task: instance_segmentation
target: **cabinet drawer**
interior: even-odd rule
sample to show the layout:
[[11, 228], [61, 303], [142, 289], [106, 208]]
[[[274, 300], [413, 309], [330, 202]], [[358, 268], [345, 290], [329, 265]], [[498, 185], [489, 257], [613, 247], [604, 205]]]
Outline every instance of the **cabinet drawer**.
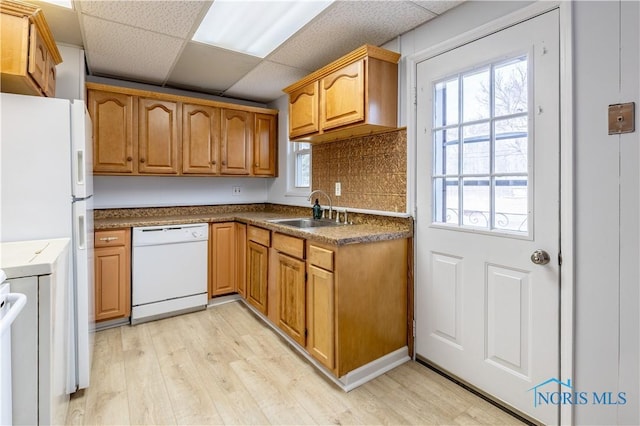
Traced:
[[268, 247], [270, 246], [270, 231], [265, 229], [253, 226], [249, 226], [247, 231], [248, 239], [255, 242]]
[[304, 259], [304, 250], [305, 240], [298, 238], [278, 233], [274, 233], [273, 238], [273, 243], [272, 247], [279, 251], [283, 253], [288, 254], [299, 259]]
[[101, 247], [106, 247], [123, 246], [128, 243], [128, 237], [129, 233], [127, 229], [119, 229], [117, 230], [104, 230], [95, 232], [95, 240], [94, 245], [96, 248]]
[[334, 267], [334, 251], [312, 245], [309, 245], [308, 256], [308, 260], [309, 264], [317, 266], [321, 268], [329, 271], [333, 271]]

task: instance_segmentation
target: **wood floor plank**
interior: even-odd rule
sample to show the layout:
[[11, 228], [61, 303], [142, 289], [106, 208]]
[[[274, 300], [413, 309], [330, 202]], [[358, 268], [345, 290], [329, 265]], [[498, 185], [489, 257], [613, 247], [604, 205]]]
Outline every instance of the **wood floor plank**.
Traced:
[[175, 319], [166, 319], [164, 323], [158, 322], [152, 325], [150, 332], [151, 336], [165, 384], [177, 423], [193, 425], [208, 424], [222, 424], [222, 419], [217, 410], [206, 389], [206, 384], [202, 382], [201, 377], [186, 348], [186, 343], [182, 337], [182, 331], [180, 327], [180, 321]]
[[90, 388], [84, 391], [85, 407], [83, 418], [84, 424], [100, 424], [104, 425], [111, 424], [126, 424], [130, 422], [124, 367], [124, 361], [122, 349], [121, 333], [119, 329], [112, 329], [96, 335], [94, 349], [94, 358], [92, 369]]
[[[192, 343], [188, 348], [191, 358], [206, 384], [206, 390], [214, 402], [218, 412], [223, 420], [223, 424], [269, 424], [267, 419], [256, 402], [230, 367], [229, 362], [222, 360], [218, 355], [220, 342], [212, 340], [210, 332], [210, 318], [216, 318], [211, 309], [205, 313], [194, 315], [182, 316], [181, 320], [185, 324], [184, 333], [184, 338], [189, 339]], [[232, 361], [240, 359], [232, 357]]]
[[280, 389], [278, 385], [269, 379], [269, 373], [261, 367], [264, 359], [254, 358], [236, 361], [231, 364], [232, 368], [244, 383], [249, 392], [254, 398], [271, 424], [293, 425], [310, 424], [316, 424], [306, 411], [291, 394], [287, 389]]
[[233, 302], [193, 313], [159, 321], [97, 332], [91, 387], [72, 397], [67, 415], [67, 424], [235, 424], [239, 425], [294, 424], [421, 424], [490, 424], [503, 425], [520, 424], [518, 420], [422, 365], [410, 361], [347, 393], [325, 377], [306, 359], [240, 302]]
[[133, 327], [122, 327], [125, 371], [131, 424], [176, 424], [176, 420], [162, 373], [149, 331], [150, 324], [141, 324]]

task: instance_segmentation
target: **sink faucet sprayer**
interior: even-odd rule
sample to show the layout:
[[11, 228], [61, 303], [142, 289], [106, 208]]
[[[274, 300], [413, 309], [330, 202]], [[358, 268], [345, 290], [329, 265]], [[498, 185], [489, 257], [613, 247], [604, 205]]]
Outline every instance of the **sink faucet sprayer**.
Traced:
[[332, 217], [332, 201], [329, 195], [325, 192], [321, 190], [315, 190], [311, 192], [307, 200], [311, 202], [311, 200], [314, 194], [319, 193], [325, 195], [329, 202], [329, 219], [333, 218]]

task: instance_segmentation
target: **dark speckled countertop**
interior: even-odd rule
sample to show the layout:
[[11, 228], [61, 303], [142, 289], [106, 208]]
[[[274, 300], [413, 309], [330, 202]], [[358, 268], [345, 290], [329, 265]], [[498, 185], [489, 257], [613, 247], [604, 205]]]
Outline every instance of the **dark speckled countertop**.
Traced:
[[95, 210], [94, 215], [94, 229], [100, 230], [131, 227], [236, 221], [295, 236], [329, 244], [340, 245], [409, 238], [413, 236], [412, 218], [403, 218], [349, 213], [349, 218], [355, 224], [312, 228], [298, 228], [271, 222], [269, 220], [288, 218], [311, 217], [311, 209], [267, 204], [253, 204], [249, 205], [203, 206]]

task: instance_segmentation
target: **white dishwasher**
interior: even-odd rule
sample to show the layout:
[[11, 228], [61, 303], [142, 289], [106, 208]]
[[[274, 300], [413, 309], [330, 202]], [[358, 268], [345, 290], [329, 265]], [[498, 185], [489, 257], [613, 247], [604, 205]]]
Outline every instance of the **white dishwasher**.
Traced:
[[132, 304], [131, 323], [135, 324], [206, 308], [208, 302], [207, 283], [208, 223], [179, 225], [140, 227], [133, 228], [132, 243], [133, 247], [132, 258]]

